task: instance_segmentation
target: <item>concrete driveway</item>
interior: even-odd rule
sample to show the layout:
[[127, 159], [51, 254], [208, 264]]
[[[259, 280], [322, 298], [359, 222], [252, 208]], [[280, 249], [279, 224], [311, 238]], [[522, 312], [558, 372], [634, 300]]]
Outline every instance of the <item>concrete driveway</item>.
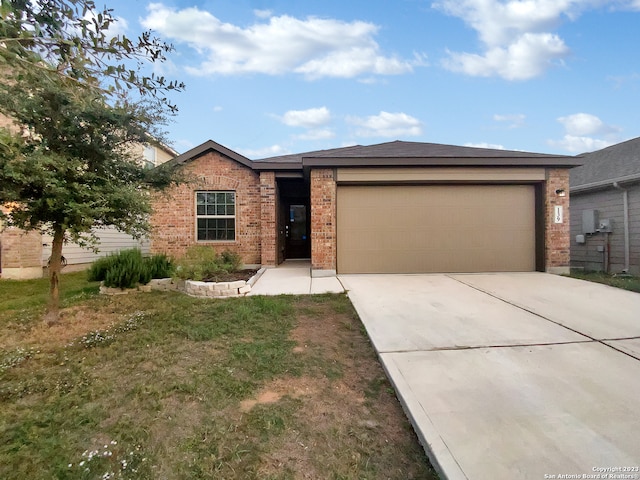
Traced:
[[640, 347], [640, 294], [582, 281], [541, 273], [405, 275], [344, 275], [340, 277], [425, 448], [443, 478], [456, 479], [640, 478]]

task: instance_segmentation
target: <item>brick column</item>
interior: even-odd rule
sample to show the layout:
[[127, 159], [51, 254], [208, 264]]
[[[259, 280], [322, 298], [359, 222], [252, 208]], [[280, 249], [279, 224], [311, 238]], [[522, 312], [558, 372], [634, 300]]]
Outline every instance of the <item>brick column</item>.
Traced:
[[277, 192], [275, 176], [275, 172], [260, 172], [260, 179], [261, 220], [261, 264], [264, 266], [277, 266]]
[[333, 169], [313, 169], [310, 174], [311, 216], [311, 248], [312, 276], [322, 276], [335, 275], [336, 271], [336, 183]]
[[[569, 190], [569, 169], [547, 169], [545, 187], [545, 270], [550, 273], [570, 273], [570, 239]], [[562, 222], [558, 223], [555, 214], [556, 205], [562, 208]], [[555, 192], [564, 190], [564, 197]]]

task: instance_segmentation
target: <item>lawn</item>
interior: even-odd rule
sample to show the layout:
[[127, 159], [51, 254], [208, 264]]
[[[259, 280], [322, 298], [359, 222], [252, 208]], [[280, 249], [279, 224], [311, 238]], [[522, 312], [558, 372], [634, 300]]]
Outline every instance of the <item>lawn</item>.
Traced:
[[617, 275], [607, 274], [603, 272], [592, 272], [572, 271], [570, 276], [574, 278], [600, 283], [627, 290], [640, 293], [640, 277], [627, 275]]
[[110, 297], [97, 295], [97, 285], [85, 282], [83, 273], [63, 275], [64, 307], [60, 324], [49, 329], [38, 320], [46, 302], [46, 281], [0, 282], [0, 479], [100, 479], [104, 478], [165, 479], [221, 478], [226, 479], [379, 479], [437, 478], [403, 413], [350, 302], [345, 295], [250, 297], [222, 300], [194, 299], [178, 293], [153, 292]]

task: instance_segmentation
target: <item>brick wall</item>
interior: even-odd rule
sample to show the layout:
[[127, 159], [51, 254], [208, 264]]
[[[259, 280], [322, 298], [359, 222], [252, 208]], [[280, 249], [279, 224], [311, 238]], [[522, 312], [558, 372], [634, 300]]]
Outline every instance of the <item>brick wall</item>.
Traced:
[[[545, 187], [545, 270], [554, 273], [568, 273], [570, 262], [570, 223], [569, 200], [569, 169], [547, 169]], [[563, 214], [562, 223], [555, 223], [554, 212], [554, 206], [561, 206]], [[559, 196], [555, 191], [564, 190], [566, 196]]]
[[311, 250], [312, 270], [336, 270], [336, 185], [334, 169], [313, 169], [310, 174], [311, 216]]
[[[241, 164], [217, 152], [210, 152], [187, 163], [184, 167], [185, 172], [192, 180], [155, 196], [153, 203], [151, 253], [164, 253], [176, 257], [182, 256], [190, 245], [210, 245], [218, 251], [228, 249], [241, 255], [245, 264], [261, 264], [261, 231], [260, 180], [258, 174]], [[219, 241], [196, 241], [195, 192], [201, 190], [232, 190], [236, 192], [236, 238], [235, 242]]]
[[30, 278], [42, 276], [42, 237], [41, 233], [36, 231], [26, 232], [20, 229], [14, 228], [5, 228], [0, 235], [1, 253], [0, 251], [2, 276], [4, 278]]
[[277, 200], [278, 194], [275, 176], [275, 172], [260, 172], [260, 179], [261, 220], [261, 254], [262, 264], [268, 266], [273, 266], [277, 265], [277, 248], [276, 244], [277, 220], [276, 214], [277, 210]]

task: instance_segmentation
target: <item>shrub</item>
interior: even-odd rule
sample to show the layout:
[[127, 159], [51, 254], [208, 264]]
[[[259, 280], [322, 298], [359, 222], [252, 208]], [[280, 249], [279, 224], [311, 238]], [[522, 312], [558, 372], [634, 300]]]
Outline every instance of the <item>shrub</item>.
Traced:
[[151, 278], [164, 278], [171, 277], [173, 273], [174, 267], [173, 263], [170, 258], [163, 254], [159, 254], [145, 259], [150, 271]]
[[88, 281], [103, 281], [107, 272], [112, 266], [115, 262], [115, 255], [107, 255], [109, 256], [102, 257], [93, 262], [88, 272]]
[[226, 250], [221, 253], [220, 257], [222, 261], [222, 264], [226, 266], [228, 272], [239, 271], [243, 264], [242, 259], [240, 255], [234, 252], [228, 251], [230, 250]]
[[219, 254], [211, 247], [203, 246], [194, 246], [189, 248], [184, 256], [178, 260], [175, 271], [178, 278], [200, 281], [213, 278], [222, 273], [234, 272], [240, 270], [242, 263], [240, 255], [226, 250]]
[[158, 255], [148, 258], [143, 258], [140, 249], [121, 250], [116, 254], [111, 254], [95, 261], [89, 270], [88, 275], [89, 281], [103, 281], [105, 286], [115, 288], [132, 288], [139, 284], [147, 284], [153, 278], [161, 278], [171, 276], [173, 268], [172, 262], [164, 255]]

